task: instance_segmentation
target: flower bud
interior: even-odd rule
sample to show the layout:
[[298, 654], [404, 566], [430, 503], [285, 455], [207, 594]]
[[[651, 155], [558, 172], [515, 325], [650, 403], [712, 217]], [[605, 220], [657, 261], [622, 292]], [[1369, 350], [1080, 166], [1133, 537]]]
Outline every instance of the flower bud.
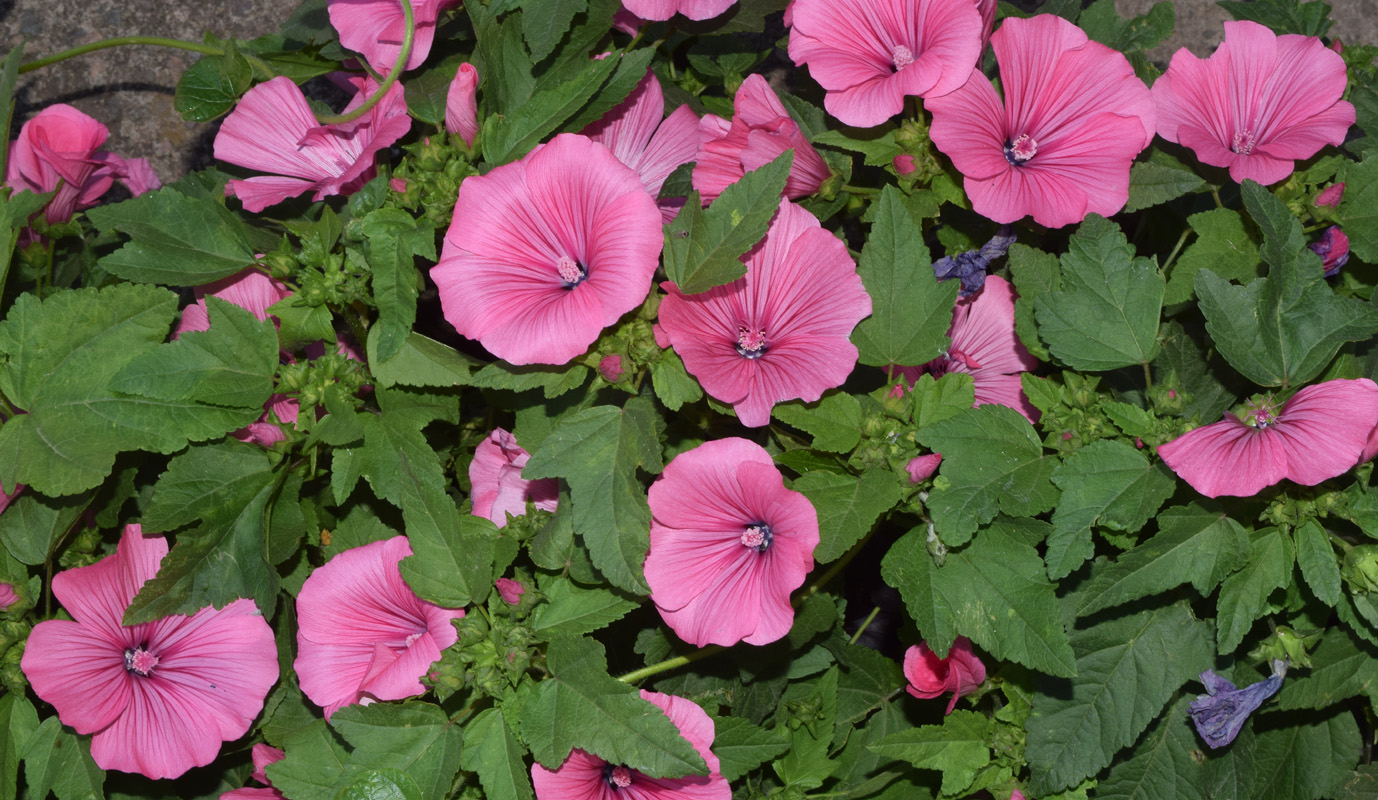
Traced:
[[1333, 208], [1339, 205], [1342, 200], [1344, 193], [1346, 183], [1340, 182], [1331, 185], [1317, 194], [1314, 203], [1317, 207]]
[[914, 155], [905, 153], [895, 156], [893, 160], [893, 165], [897, 174], [902, 177], [910, 175], [916, 170]]
[[913, 458], [906, 467], [911, 484], [918, 484], [928, 479], [934, 474], [942, 460], [941, 453], [931, 453]]
[[1307, 246], [1321, 258], [1325, 276], [1330, 277], [1336, 274], [1347, 262], [1349, 258], [1349, 239], [1338, 226], [1331, 226], [1322, 235], [1318, 241]]
[[1378, 545], [1358, 545], [1346, 552], [1341, 572], [1346, 581], [1355, 592], [1372, 592], [1378, 589]]

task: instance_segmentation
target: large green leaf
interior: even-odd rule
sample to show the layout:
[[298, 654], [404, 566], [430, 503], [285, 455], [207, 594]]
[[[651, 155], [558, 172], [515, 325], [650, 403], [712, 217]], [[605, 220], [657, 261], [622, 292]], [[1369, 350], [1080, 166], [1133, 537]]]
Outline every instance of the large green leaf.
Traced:
[[403, 703], [375, 703], [367, 706], [351, 705], [340, 709], [331, 717], [330, 724], [352, 747], [341, 782], [346, 784], [360, 775], [370, 771], [399, 770], [421, 788], [421, 797], [432, 798], [447, 797], [452, 781], [460, 768], [460, 728], [449, 721], [447, 713], [435, 704], [410, 701]]
[[1323, 709], [1348, 698], [1363, 695], [1372, 702], [1378, 698], [1378, 649], [1354, 636], [1339, 625], [1326, 631], [1320, 643], [1310, 655], [1312, 663], [1310, 670], [1290, 672], [1276, 699], [1280, 709]]
[[1187, 301], [1193, 297], [1195, 276], [1202, 268], [1208, 268], [1227, 280], [1249, 281], [1257, 277], [1259, 262], [1258, 246], [1250, 239], [1241, 214], [1231, 209], [1217, 208], [1191, 215], [1187, 220], [1197, 238], [1182, 254], [1173, 267], [1168, 279], [1164, 301], [1169, 305]]
[[[1370, 264], [1378, 263], [1378, 158], [1370, 154], [1363, 162], [1347, 164], [1344, 171], [1345, 195], [1339, 210], [1344, 229], [1350, 240], [1350, 245], [1354, 254]], [[1378, 130], [1368, 130], [1368, 138], [1372, 140], [1378, 137]], [[1371, 88], [1366, 92], [1369, 97], [1375, 96]], [[1366, 87], [1356, 87], [1356, 91], [1364, 91]]]
[[1282, 529], [1266, 528], [1253, 534], [1247, 563], [1223, 582], [1217, 604], [1218, 647], [1221, 654], [1230, 653], [1238, 646], [1265, 608], [1268, 596], [1275, 590], [1287, 585], [1293, 573], [1294, 547], [1290, 537]]
[[551, 579], [541, 581], [541, 589], [546, 597], [546, 603], [536, 608], [531, 617], [531, 629], [543, 638], [550, 638], [561, 635], [580, 635], [600, 629], [623, 617], [640, 604], [615, 591], [600, 587], [584, 588], [567, 579]]
[[1201, 764], [1195, 756], [1199, 744], [1188, 714], [1188, 707], [1192, 698], [1183, 696], [1159, 717], [1138, 741], [1128, 757], [1113, 764], [1096, 789], [1097, 800], [1160, 800], [1167, 797], [1176, 800], [1199, 800], [1203, 797]]
[[813, 557], [820, 563], [827, 563], [841, 557], [858, 541], [868, 534], [878, 519], [901, 499], [902, 487], [897, 476], [885, 469], [871, 469], [858, 476], [817, 470], [804, 475], [794, 481], [792, 488], [804, 494], [818, 511], [820, 539]]
[[362, 220], [361, 229], [366, 237], [369, 265], [372, 271], [372, 286], [379, 313], [378, 319], [370, 333], [369, 340], [379, 361], [387, 361], [397, 355], [407, 341], [416, 318], [416, 306], [422, 281], [414, 263], [416, 255], [436, 261], [435, 230], [431, 223], [416, 218], [402, 209], [386, 208], [371, 212]]
[[460, 755], [462, 768], [477, 774], [486, 796], [492, 800], [534, 800], [534, 792], [525, 759], [527, 752], [508, 727], [502, 708], [488, 708], [464, 725], [464, 743]]
[[38, 716], [33, 706], [26, 697], [20, 694], [6, 693], [0, 700], [0, 800], [14, 800], [17, 796], [18, 770], [29, 741], [39, 726]]
[[968, 711], [956, 711], [946, 717], [941, 725], [928, 725], [896, 733], [870, 745], [871, 750], [887, 757], [906, 761], [919, 768], [942, 771], [942, 794], [954, 796], [965, 792], [980, 771], [991, 761], [991, 749], [986, 740], [990, 736], [994, 721], [984, 714]]
[[254, 264], [256, 260], [248, 226], [213, 197], [192, 197], [170, 186], [120, 203], [95, 207], [85, 213], [101, 233], [116, 231], [129, 235], [131, 240], [118, 250], [100, 260], [99, 265], [108, 272], [130, 281], [185, 286], [202, 285], [233, 274]]
[[98, 800], [104, 797], [105, 772], [94, 763], [90, 753], [89, 737], [79, 737], [61, 724], [57, 716], [50, 716], [30, 734], [22, 757], [29, 798], [47, 798], [51, 791], [60, 800]]
[[720, 760], [720, 772], [727, 781], [735, 781], [760, 765], [777, 757], [789, 749], [789, 744], [778, 732], [757, 726], [739, 717], [724, 716], [715, 719], [715, 734], [712, 751]]

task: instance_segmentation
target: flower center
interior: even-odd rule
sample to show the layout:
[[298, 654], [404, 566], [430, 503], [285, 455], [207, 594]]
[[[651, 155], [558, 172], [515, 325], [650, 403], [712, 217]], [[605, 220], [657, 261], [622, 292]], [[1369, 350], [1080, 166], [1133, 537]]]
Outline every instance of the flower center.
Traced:
[[1008, 162], [1013, 165], [1021, 165], [1032, 159], [1037, 153], [1037, 143], [1028, 133], [1020, 135], [1004, 146], [1004, 154]]
[[762, 356], [766, 350], [766, 335], [764, 329], [749, 328], [745, 325], [738, 325], [738, 342], [735, 348], [739, 354], [748, 359], [756, 359]]
[[1244, 421], [1251, 426], [1261, 429], [1267, 428], [1277, 421], [1276, 408], [1270, 395], [1261, 401], [1248, 403]]
[[1244, 130], [1234, 132], [1232, 139], [1231, 149], [1234, 153], [1242, 155], [1250, 155], [1255, 145], [1254, 134], [1250, 131]]
[[770, 548], [773, 538], [773, 533], [769, 525], [763, 522], [754, 522], [747, 527], [740, 537], [741, 544], [745, 547], [754, 549], [762, 553]]
[[142, 644], [134, 648], [125, 651], [124, 656], [126, 670], [146, 677], [159, 663], [159, 657], [146, 649]]
[[900, 71], [914, 62], [915, 58], [913, 52], [906, 46], [901, 44], [895, 46], [892, 52], [892, 61], [896, 72]]
[[625, 788], [631, 785], [632, 781], [632, 773], [626, 766], [607, 764], [603, 769], [603, 777], [606, 783], [611, 787], [615, 789]]
[[566, 256], [561, 256], [556, 266], [560, 277], [564, 283], [564, 288], [572, 288], [586, 279], [588, 274], [587, 267]]

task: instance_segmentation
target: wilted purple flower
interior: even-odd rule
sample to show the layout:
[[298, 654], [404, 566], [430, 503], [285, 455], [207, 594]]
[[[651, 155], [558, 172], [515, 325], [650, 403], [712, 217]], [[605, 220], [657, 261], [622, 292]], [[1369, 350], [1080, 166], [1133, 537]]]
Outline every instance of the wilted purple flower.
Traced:
[[961, 281], [960, 296], [965, 297], [971, 296], [983, 287], [989, 265], [994, 259], [1004, 256], [1016, 239], [1008, 226], [1002, 226], [993, 238], [979, 249], [960, 253], [955, 256], [945, 256], [932, 264], [937, 280], [957, 278]]
[[1322, 258], [1325, 277], [1330, 277], [1336, 274], [1347, 262], [1349, 258], [1349, 239], [1338, 226], [1331, 226], [1322, 235], [1319, 240], [1307, 246]]
[[1200, 674], [1200, 679], [1209, 694], [1196, 697], [1188, 709], [1198, 732], [1210, 747], [1219, 748], [1232, 742], [1239, 732], [1248, 716], [1280, 689], [1288, 664], [1282, 660], [1273, 660], [1272, 665], [1272, 676], [1239, 690], [1233, 683], [1209, 670]]

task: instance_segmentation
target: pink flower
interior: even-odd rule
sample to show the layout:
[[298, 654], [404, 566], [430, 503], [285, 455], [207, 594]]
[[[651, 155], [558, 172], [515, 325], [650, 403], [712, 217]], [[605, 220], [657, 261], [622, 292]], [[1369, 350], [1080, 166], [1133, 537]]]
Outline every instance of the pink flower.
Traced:
[[439, 263], [432, 270], [446, 319], [464, 336], [480, 341], [492, 354], [514, 364], [563, 364], [587, 350], [603, 329], [640, 304], [647, 296], [663, 243], [661, 215], [637, 175], [606, 148], [583, 136], [562, 133], [521, 160], [463, 180]]
[[557, 509], [558, 479], [525, 480], [520, 475], [530, 456], [517, 442], [515, 437], [506, 430], [499, 428], [493, 431], [478, 445], [469, 465], [468, 473], [472, 489], [472, 515], [489, 519], [499, 527], [505, 526], [509, 516], [525, 516], [528, 501], [533, 502], [539, 509], [552, 512]]
[[215, 759], [222, 743], [245, 735], [279, 674], [273, 632], [252, 601], [241, 598], [218, 610], [207, 606], [191, 616], [176, 615], [132, 626], [121, 625], [124, 613], [144, 582], [154, 576], [169, 547], [162, 537], [143, 537], [139, 524], [125, 527], [116, 553], [88, 567], [65, 570], [52, 580], [52, 591], [74, 619], [42, 621], [32, 630], [20, 665], [37, 694], [56, 708], [62, 722], [82, 734], [93, 734], [90, 753], [99, 768], [140, 773], [154, 779], [175, 777]]
[[1201, 494], [1208, 496], [1251, 496], [1285, 478], [1302, 485], [1314, 485], [1348, 471], [1364, 454], [1372, 432], [1378, 424], [1378, 385], [1368, 379], [1328, 381], [1302, 388], [1279, 409], [1269, 398], [1250, 408], [1244, 420], [1228, 412], [1222, 421], [1194, 429], [1157, 448], [1162, 460]]
[[1330, 277], [1336, 274], [1349, 261], [1349, 239], [1338, 226], [1330, 226], [1322, 235], [1319, 240], [1307, 246], [1321, 258], [1325, 276]]
[[653, 516], [645, 572], [653, 600], [667, 625], [682, 639], [700, 647], [710, 644], [731, 645], [741, 641], [761, 646], [779, 639], [791, 629], [794, 613], [788, 598], [813, 568], [813, 553], [819, 541], [818, 515], [805, 495], [785, 488], [781, 475], [765, 449], [742, 438], [712, 440], [673, 458], [649, 490], [649, 504]]
[[606, 381], [610, 383], [616, 383], [621, 377], [623, 373], [622, 358], [620, 354], [613, 353], [603, 357], [598, 364], [598, 370], [601, 377]]
[[250, 777], [269, 788], [243, 788], [224, 793], [220, 796], [220, 800], [282, 800], [284, 796], [279, 790], [273, 788], [266, 774], [266, 767], [283, 759], [285, 755], [283, 750], [259, 743], [254, 745], [251, 752], [254, 769]]
[[0, 611], [5, 611], [18, 602], [19, 597], [13, 586], [8, 583], [0, 583]]
[[478, 84], [477, 69], [468, 63], [462, 63], [449, 87], [446, 108], [446, 132], [459, 135], [468, 147], [472, 147], [479, 130], [476, 93]]
[[[399, 0], [328, 0], [327, 7], [331, 23], [339, 33], [340, 43], [345, 47], [361, 54], [376, 72], [387, 76], [399, 57], [405, 28], [404, 13]], [[443, 8], [458, 4], [459, 0], [415, 0], [412, 4], [415, 29], [412, 48], [405, 66], [406, 70], [416, 69], [426, 60], [432, 45], [439, 12]]]
[[970, 641], [963, 635], [954, 640], [946, 658], [938, 658], [925, 642], [907, 649], [902, 670], [909, 683], [907, 690], [913, 696], [922, 699], [932, 699], [952, 691], [952, 696], [945, 713], [950, 714], [961, 696], [972, 693], [986, 680], [986, 668], [972, 650]]
[[705, 20], [719, 16], [736, 3], [736, 0], [623, 0], [623, 5], [627, 11], [642, 19], [649, 20], [666, 20], [678, 13], [692, 20]]
[[1267, 186], [1291, 175], [1295, 160], [1310, 157], [1327, 144], [1340, 145], [1355, 119], [1355, 107], [1341, 98], [1348, 82], [1343, 58], [1326, 48], [1317, 38], [1290, 34], [1279, 36], [1254, 21], [1225, 21], [1225, 40], [1207, 60], [1199, 59], [1184, 48], [1175, 52], [1168, 69], [1155, 83], [1151, 93], [1158, 108], [1158, 133], [1166, 140], [1187, 146], [1206, 164], [1229, 168], [1231, 178], [1240, 183], [1249, 178]]
[[672, 346], [708, 393], [722, 402], [733, 404], [742, 424], [752, 428], [767, 425], [773, 404], [797, 398], [809, 402], [819, 399], [825, 390], [842, 384], [855, 366], [858, 351], [848, 338], [856, 324], [871, 313], [870, 299], [842, 242], [823, 228], [812, 214], [784, 199], [763, 240], [741, 258], [748, 268], [745, 277], [699, 294], [684, 295], [672, 281], [661, 284], [668, 294], [660, 307], [656, 336], [660, 346]]
[[[667, 178], [677, 167], [694, 160], [699, 148], [700, 137], [697, 117], [687, 105], [682, 105], [665, 118], [663, 91], [654, 73], [649, 70], [628, 98], [583, 130], [583, 134], [605, 145], [622, 163], [636, 171], [650, 196], [657, 199]], [[681, 201], [660, 203], [663, 222], [672, 221], [682, 205]]]
[[1338, 182], [1330, 186], [1318, 193], [1314, 200], [1314, 205], [1318, 207], [1334, 208], [1340, 204], [1343, 198], [1346, 183], [1342, 182]]
[[698, 190], [704, 203], [709, 203], [746, 173], [772, 161], [786, 150], [793, 149], [793, 163], [783, 194], [792, 199], [816, 193], [831, 175], [830, 169], [809, 142], [763, 77], [753, 73], [745, 79], [734, 97], [734, 116], [730, 122], [709, 113], [700, 120], [701, 142], [692, 176], [693, 187]]
[[982, 21], [982, 36], [981, 40], [983, 50], [985, 45], [989, 40], [993, 30], [997, 12], [998, 0], [976, 0], [976, 4]]
[[893, 165], [896, 172], [901, 177], [911, 175], [916, 169], [915, 160], [913, 156], [909, 154], [902, 154], [894, 156]]
[[[229, 163], [276, 174], [229, 181], [226, 193], [238, 196], [246, 209], [255, 213], [286, 199], [312, 190], [314, 201], [332, 195], [352, 193], [375, 175], [374, 154], [386, 149], [409, 131], [411, 123], [400, 84], [395, 84], [378, 104], [361, 118], [347, 124], [319, 125], [299, 88], [288, 78], [279, 76], [250, 89], [224, 121], [214, 141], [214, 157]], [[354, 83], [361, 90], [346, 108], [346, 112], [361, 104], [376, 86], [371, 80]]]
[[915, 457], [905, 466], [911, 484], [918, 484], [928, 479], [935, 473], [941, 462], [942, 458], [941, 454], [932, 453], [921, 456]]
[[210, 325], [205, 297], [210, 295], [229, 302], [252, 313], [260, 322], [268, 318], [268, 308], [293, 294], [286, 285], [258, 269], [251, 267], [233, 275], [192, 289], [195, 302], [183, 309], [182, 316], [172, 335], [174, 339], [187, 332], [208, 330]]
[[974, 0], [795, 0], [788, 53], [796, 65], [808, 64], [810, 74], [826, 91], [825, 108], [844, 124], [861, 127], [876, 127], [902, 111], [906, 96], [937, 97], [961, 87], [972, 73], [982, 49], [982, 16]]
[[496, 588], [503, 601], [511, 605], [518, 605], [525, 590], [521, 583], [515, 580], [507, 578], [498, 578], [495, 582]]
[[695, 702], [676, 696], [641, 690], [641, 698], [661, 708], [708, 765], [709, 775], [677, 778], [653, 778], [624, 766], [611, 764], [577, 747], [557, 770], [551, 771], [536, 763], [532, 766], [532, 778], [537, 800], [731, 800], [729, 782], [721, 776], [719, 759], [711, 750], [715, 735], [714, 722]]
[[24, 484], [16, 484], [13, 491], [6, 491], [2, 485], [0, 485], [0, 513], [2, 513], [14, 500], [24, 488]]
[[965, 188], [976, 212], [999, 223], [1012, 223], [1029, 214], [1041, 225], [1059, 227], [1078, 222], [1091, 212], [1107, 216], [1117, 213], [1127, 201], [1130, 164], [1154, 137], [1154, 100], [1122, 54], [1089, 39], [1081, 29], [1055, 15], [1041, 15], [1027, 19], [1008, 18], [991, 39], [999, 65], [1005, 100], [1003, 104], [988, 79], [976, 70], [962, 87], [945, 96], [928, 98], [924, 105], [933, 113], [932, 140], [965, 176]]
[[1038, 412], [1023, 394], [1020, 374], [1036, 367], [1038, 362], [1026, 349], [1014, 331], [1014, 309], [1015, 293], [1008, 281], [998, 276], [988, 276], [981, 291], [957, 301], [948, 333], [952, 343], [945, 355], [918, 367], [896, 367], [892, 373], [903, 377], [910, 386], [922, 374], [931, 374], [936, 378], [951, 372], [971, 374], [975, 391], [975, 406], [992, 403], [1004, 405], [1017, 410], [1032, 422], [1037, 420]]
[[298, 654], [294, 664], [303, 692], [330, 717], [340, 706], [403, 699], [424, 693], [420, 678], [459, 637], [450, 620], [465, 616], [463, 610], [444, 608], [420, 599], [403, 580], [398, 564], [413, 553], [404, 535], [340, 552], [307, 578], [297, 598]]

